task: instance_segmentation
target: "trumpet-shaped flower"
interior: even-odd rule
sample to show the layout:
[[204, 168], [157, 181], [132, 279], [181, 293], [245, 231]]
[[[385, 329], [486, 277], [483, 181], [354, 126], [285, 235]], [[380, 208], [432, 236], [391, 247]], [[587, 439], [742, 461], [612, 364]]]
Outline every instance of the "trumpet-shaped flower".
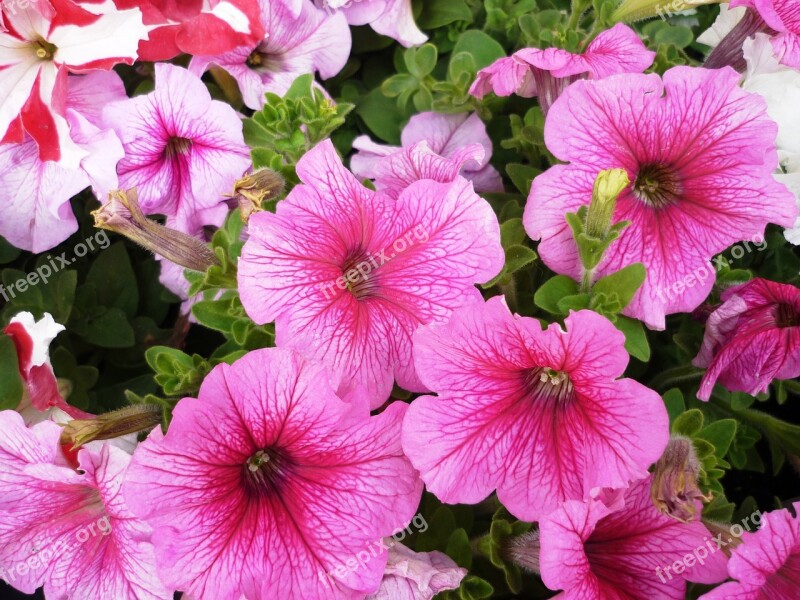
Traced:
[[376, 408], [388, 398], [394, 379], [407, 390], [425, 390], [416, 375], [411, 356], [411, 335], [420, 324], [445, 321], [456, 307], [482, 299], [474, 284], [492, 279], [504, 264], [497, 220], [489, 204], [474, 193], [471, 183], [460, 177], [445, 184], [427, 178], [407, 186], [397, 198], [365, 188], [342, 164], [330, 141], [324, 141], [305, 155], [296, 166], [301, 183], [278, 205], [276, 213], [262, 212], [251, 216], [248, 237], [239, 265], [240, 293], [246, 312], [258, 323], [276, 322], [276, 345], [294, 347], [329, 366], [342, 393], [361, 386]]
[[122, 498], [121, 487], [131, 456], [122, 450], [107, 444], [79, 450], [80, 469], [76, 472], [67, 462], [59, 447], [61, 427], [47, 420], [27, 429], [19, 413], [4, 410], [0, 415], [0, 504], [0, 565], [2, 577], [17, 589], [30, 594], [42, 585], [47, 598], [112, 598], [116, 600], [164, 600], [172, 598], [172, 593], [165, 589], [155, 574], [156, 565], [148, 527], [132, 515]]
[[2, 10], [7, 31], [0, 31], [0, 135], [4, 141], [23, 143], [26, 133], [37, 143], [39, 158], [44, 161], [58, 161], [66, 169], [76, 169], [87, 154], [71, 138], [66, 113], [68, 73], [85, 73], [95, 70], [108, 70], [118, 63], [132, 64], [137, 55], [136, 50], [140, 39], [148, 38], [139, 9], [119, 11], [114, 8], [96, 15], [69, 0], [50, 0], [46, 3], [4, 3]]
[[632, 483], [621, 502], [612, 507], [595, 498], [587, 502], [569, 501], [540, 521], [540, 567], [542, 580], [549, 588], [565, 590], [558, 597], [564, 600], [603, 600], [612, 599], [647, 600], [683, 600], [686, 596], [686, 580], [702, 583], [716, 583], [726, 578], [726, 556], [700, 521], [685, 523], [661, 514], [650, 500], [651, 477]]
[[519, 519], [535, 521], [557, 508], [562, 501], [587, 499], [595, 487], [626, 487], [630, 481], [645, 476], [649, 465], [659, 458], [668, 441], [668, 418], [660, 395], [632, 379], [619, 379], [629, 361], [622, 334], [605, 318], [589, 310], [573, 313], [565, 319], [566, 331], [554, 323], [544, 330], [536, 319], [512, 315], [502, 298], [494, 297], [486, 303], [462, 307], [445, 325], [429, 325], [418, 330], [414, 339], [414, 359], [420, 379], [439, 396], [422, 396], [411, 403], [403, 425], [403, 447], [429, 490], [446, 503], [478, 503], [496, 489], [500, 501]]
[[565, 88], [578, 79], [599, 79], [621, 73], [641, 73], [653, 63], [655, 53], [647, 50], [636, 32], [626, 25], [620, 23], [598, 35], [580, 55], [556, 48], [541, 49], [529, 48], [518, 51], [510, 57], [500, 59], [479, 72], [469, 92], [479, 99], [491, 92], [499, 96], [519, 95], [525, 97], [538, 97], [545, 113]]
[[800, 586], [800, 503], [796, 501], [793, 505], [794, 516], [788, 509], [774, 511], [761, 515], [762, 524], [758, 532], [743, 532], [742, 543], [734, 549], [727, 566], [729, 575], [737, 581], [726, 583], [699, 598], [702, 600], [772, 600], [796, 598]]
[[698, 393], [699, 399], [708, 400], [717, 381], [729, 390], [740, 391], [753, 395], [766, 391], [773, 379], [789, 379], [800, 376], [800, 289], [792, 285], [777, 283], [763, 279], [755, 279], [747, 283], [727, 290], [722, 294], [723, 304], [708, 317], [702, 349], [694, 361], [695, 366], [707, 368]]
[[62, 242], [78, 229], [78, 225], [69, 202], [74, 195], [91, 186], [97, 196], [102, 198], [109, 190], [117, 187], [116, 165], [124, 154], [121, 144], [115, 133], [102, 124], [98, 108], [105, 103], [127, 98], [122, 82], [115, 72], [95, 72], [82, 76], [68, 76], [66, 118], [72, 139], [83, 155], [77, 168], [66, 167], [61, 164], [41, 159], [35, 140], [27, 135], [23, 143], [0, 144], [0, 202], [4, 207], [4, 214], [0, 224], [0, 234], [17, 247], [37, 253], [46, 251]]
[[199, 76], [211, 67], [216, 66], [224, 69], [237, 80], [245, 105], [258, 111], [264, 104], [264, 93], [271, 92], [282, 96], [298, 76], [317, 71], [323, 79], [333, 77], [343, 68], [349, 56], [351, 44], [350, 32], [344, 16], [338, 13], [331, 15], [313, 5], [310, 0], [302, 0], [300, 13], [295, 14], [290, 0], [261, 0], [261, 23], [267, 36], [255, 45], [240, 46], [230, 52], [214, 55], [193, 57], [189, 69]]
[[663, 75], [620, 75], [594, 82], [582, 81], [571, 86], [553, 106], [545, 126], [545, 143], [558, 159], [570, 164], [554, 166], [534, 180], [522, 220], [531, 238], [540, 239], [539, 252], [545, 263], [556, 272], [580, 278], [581, 268], [576, 244], [563, 215], [590, 203], [594, 179], [601, 170], [624, 167], [632, 184], [618, 197], [613, 220], [632, 222], [610, 247], [594, 275], [599, 277], [640, 261], [647, 268], [647, 278], [624, 312], [655, 328], [664, 329], [666, 314], [694, 310], [708, 294], [715, 280], [710, 258], [739, 240], [763, 234], [767, 222], [792, 227], [799, 212], [792, 193], [772, 177], [779, 163], [775, 145], [777, 126], [768, 117], [763, 99], [738, 87], [739, 75], [731, 69], [711, 70], [677, 66]]
[[[489, 163], [492, 153], [492, 143], [487, 134], [485, 126], [477, 114], [442, 114], [429, 112], [413, 115], [401, 133], [402, 148], [377, 144], [373, 142], [366, 136], [359, 136], [353, 143], [353, 147], [359, 151], [351, 158], [351, 169], [357, 177], [375, 179], [377, 187], [381, 189], [380, 175], [387, 170], [381, 166], [393, 162], [386, 157], [399, 157], [398, 152], [421, 142], [427, 143], [429, 149], [442, 157], [462, 162], [460, 174], [472, 182], [477, 193], [503, 192], [502, 180], [499, 174]], [[480, 144], [482, 152], [476, 151], [474, 144]]]
[[224, 196], [250, 164], [249, 150], [244, 143], [241, 120], [230, 106], [212, 99], [208, 90], [199, 78], [180, 67], [160, 63], [155, 66], [156, 89], [152, 93], [109, 105], [104, 111], [104, 119], [117, 131], [126, 152], [118, 167], [120, 186], [126, 189], [137, 187], [140, 205], [144, 213], [166, 215], [169, 225], [191, 235], [204, 225], [220, 225], [228, 209]]
[[[203, 382], [198, 398], [179, 401], [166, 436], [156, 430], [136, 450], [124, 489], [126, 501], [155, 528], [153, 539], [163, 581], [197, 600], [264, 600], [280, 597], [289, 600], [311, 598], [348, 599], [366, 596], [378, 589], [388, 557], [374, 552], [374, 544], [411, 521], [421, 496], [421, 482], [400, 448], [400, 424], [407, 405], [395, 402], [378, 416], [371, 417], [366, 403], [355, 397], [346, 402], [335, 395], [326, 372], [289, 349], [275, 348], [251, 352], [232, 365], [218, 365]], [[343, 567], [353, 562], [358, 568]]]
[[757, 12], [769, 28], [773, 30], [775, 34], [771, 41], [780, 62], [791, 67], [800, 68], [800, 13], [795, 0], [731, 0], [730, 7], [747, 7]]
[[316, 4], [329, 12], [336, 11], [342, 12], [347, 18], [348, 23], [352, 25], [368, 25], [377, 33], [393, 38], [404, 46], [408, 47], [424, 43], [427, 39], [423, 32], [419, 29], [414, 20], [411, 0], [359, 0], [355, 2], [351, 0], [316, 0]]

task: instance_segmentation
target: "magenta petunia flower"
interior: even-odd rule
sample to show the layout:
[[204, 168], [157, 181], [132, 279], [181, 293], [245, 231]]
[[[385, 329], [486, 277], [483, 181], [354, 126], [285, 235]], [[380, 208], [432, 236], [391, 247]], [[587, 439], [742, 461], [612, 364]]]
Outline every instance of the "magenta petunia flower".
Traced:
[[179, 67], [160, 63], [155, 65], [156, 89], [152, 93], [112, 104], [103, 111], [104, 118], [117, 132], [126, 151], [118, 166], [120, 186], [126, 189], [137, 187], [140, 204], [144, 213], [166, 215], [170, 226], [191, 234], [204, 225], [220, 225], [228, 211], [224, 196], [250, 164], [248, 147], [244, 144], [241, 119], [229, 105], [212, 99], [206, 87], [198, 77]]
[[[487, 134], [485, 126], [477, 114], [442, 114], [430, 112], [413, 115], [401, 133], [402, 148], [377, 144], [373, 142], [366, 136], [360, 136], [354, 140], [353, 147], [358, 151], [351, 158], [352, 173], [361, 178], [377, 179], [381, 173], [381, 165], [387, 162], [387, 157], [396, 156], [403, 149], [407, 149], [421, 142], [425, 142], [431, 151], [443, 157], [465, 162], [460, 172], [463, 177], [473, 182], [476, 192], [481, 193], [504, 192], [501, 176], [489, 163], [492, 153], [492, 143]], [[480, 156], [471, 149], [478, 143], [483, 151]]]
[[389, 550], [387, 566], [379, 590], [365, 600], [431, 600], [437, 594], [443, 591], [457, 589], [467, 573], [466, 569], [461, 568], [448, 556], [440, 552], [415, 552], [402, 544], [394, 543]]
[[229, 52], [208, 56], [195, 56], [189, 65], [190, 70], [199, 76], [211, 67], [216, 66], [223, 68], [237, 80], [245, 104], [256, 111], [264, 105], [264, 93], [271, 92], [283, 96], [297, 77], [317, 71], [324, 80], [334, 76], [344, 67], [350, 54], [351, 38], [347, 21], [341, 13], [330, 14], [314, 6], [310, 0], [302, 0], [300, 13], [294, 14], [290, 0], [260, 0], [261, 10], [261, 23], [267, 35], [257, 46], [241, 46]]
[[630, 358], [624, 348], [624, 336], [605, 318], [591, 311], [574, 312], [565, 320], [566, 330], [554, 323], [544, 330], [536, 319], [512, 315], [502, 298], [496, 297], [483, 304], [470, 305], [455, 312], [448, 324], [422, 327], [414, 337], [414, 359], [420, 379], [439, 396], [418, 397], [410, 406], [403, 428], [403, 447], [430, 491], [446, 503], [478, 503], [496, 489], [501, 503], [520, 519], [534, 521], [557, 508], [565, 500], [588, 498], [594, 487], [626, 487], [629, 481], [646, 476], [648, 466], [659, 458], [668, 441], [668, 418], [660, 395], [632, 379], [619, 379]]
[[755, 533], [746, 532], [742, 533], [742, 544], [734, 549], [727, 566], [729, 575], [738, 581], [726, 583], [700, 597], [700, 600], [787, 600], [797, 598], [800, 587], [800, 519], [797, 515], [800, 511], [800, 502], [795, 502], [792, 506], [793, 514], [787, 509], [772, 511], [761, 516], [762, 523], [760, 529]]
[[278, 205], [276, 213], [261, 212], [250, 217], [249, 236], [239, 263], [240, 296], [248, 315], [258, 323], [276, 322], [276, 345], [294, 347], [328, 366], [343, 393], [360, 386], [368, 395], [374, 409], [389, 397], [394, 379], [407, 390], [426, 390], [417, 378], [411, 358], [411, 335], [420, 324], [445, 321], [456, 307], [482, 299], [474, 284], [489, 280], [500, 271], [504, 262], [497, 220], [489, 204], [474, 193], [471, 183], [460, 177], [447, 184], [425, 179], [404, 188], [397, 198], [365, 188], [343, 165], [329, 140], [309, 151], [297, 164], [297, 173], [302, 182]]
[[78, 229], [78, 225], [69, 202], [72, 197], [90, 186], [100, 198], [117, 186], [116, 165], [123, 155], [122, 145], [114, 132], [103, 125], [97, 114], [100, 103], [126, 98], [122, 82], [115, 72], [96, 72], [83, 76], [71, 76], [67, 78], [68, 91], [65, 115], [73, 142], [83, 155], [75, 169], [52, 161], [42, 161], [36, 143], [30, 136], [22, 143], [0, 144], [0, 203], [4, 208], [4, 215], [0, 222], [0, 234], [17, 247], [37, 253], [43, 252], [61, 243]]
[[800, 14], [796, 0], [731, 0], [730, 8], [744, 6], [756, 11], [766, 24], [775, 34], [771, 40], [778, 60], [783, 64], [796, 68], [800, 68]]
[[800, 376], [800, 289], [791, 285], [778, 283], [758, 278], [725, 291], [722, 296], [723, 303], [708, 317], [703, 345], [693, 364], [707, 369], [698, 392], [699, 399], [708, 400], [717, 381], [729, 390], [745, 392], [752, 395], [767, 391], [773, 379], [790, 379]]
[[37, 145], [41, 161], [59, 161], [66, 169], [76, 169], [86, 154], [71, 138], [65, 111], [68, 73], [85, 73], [95, 70], [108, 70], [120, 63], [133, 64], [139, 40], [148, 38], [139, 9], [118, 11], [112, 3], [88, 8], [99, 11], [95, 14], [69, 0], [50, 0], [46, 2], [5, 2], [1, 8], [6, 30], [0, 30], [0, 137], [6, 142], [24, 143], [27, 133]]
[[777, 125], [767, 117], [765, 100], [738, 88], [739, 75], [731, 69], [713, 70], [678, 66], [666, 72], [662, 81], [657, 75], [626, 75], [572, 85], [552, 107], [545, 128], [546, 145], [557, 158], [570, 164], [554, 166], [534, 180], [522, 220], [531, 238], [540, 239], [539, 252], [545, 263], [556, 272], [580, 278], [581, 270], [576, 244], [563, 215], [591, 201], [593, 183], [600, 170], [624, 167], [632, 183], [618, 198], [613, 221], [629, 220], [631, 224], [611, 246], [594, 275], [600, 277], [640, 261], [647, 269], [647, 279], [624, 312], [659, 330], [664, 328], [666, 314], [694, 310], [708, 294], [716, 276], [709, 259], [739, 240], [761, 235], [769, 221], [790, 228], [799, 212], [792, 193], [771, 176], [779, 164], [775, 144]]
[[727, 557], [700, 521], [684, 523], [661, 514], [652, 503], [650, 496], [651, 477], [647, 477], [632, 484], [625, 494], [622, 503], [609, 507], [599, 499], [592, 499], [587, 502], [569, 501], [540, 521], [540, 566], [542, 581], [552, 590], [565, 590], [557, 597], [564, 600], [606, 600], [611, 599], [648, 600], [685, 600], [687, 580], [702, 583], [716, 583], [725, 579]]
[[355, 397], [345, 402], [335, 395], [327, 374], [292, 350], [273, 348], [251, 352], [230, 366], [218, 365], [203, 382], [198, 398], [179, 401], [166, 437], [157, 430], [137, 448], [125, 486], [125, 497], [135, 511], [155, 528], [153, 538], [162, 579], [196, 600], [266, 600], [279, 597], [289, 600], [312, 598], [347, 599], [362, 597], [378, 588], [388, 558], [380, 541], [410, 523], [421, 497], [422, 483], [399, 447], [400, 424], [407, 405], [395, 402], [378, 416], [370, 417], [366, 403]]
[[419, 29], [414, 20], [411, 0], [316, 0], [317, 5], [329, 12], [338, 11], [342, 12], [347, 18], [348, 23], [352, 25], [369, 25], [375, 32], [394, 39], [406, 47], [422, 44], [428, 39], [424, 33]]
[[131, 456], [122, 450], [107, 444], [80, 449], [78, 456], [80, 467], [77, 472], [68, 464], [59, 447], [61, 427], [47, 420], [27, 429], [19, 413], [4, 410], [0, 415], [0, 524], [0, 576], [17, 589], [30, 594], [43, 585], [46, 598], [106, 598], [118, 600], [164, 600], [172, 598], [172, 593], [164, 588], [155, 574], [155, 560], [148, 527], [131, 514], [122, 498], [121, 485]]
[[499, 96], [519, 95], [525, 97], [538, 96], [540, 104], [545, 113], [562, 92], [573, 82], [580, 79], [601, 79], [618, 73], [641, 73], [652, 65], [656, 53], [646, 49], [636, 32], [626, 25], [619, 23], [613, 27], [600, 33], [580, 55], [556, 48], [541, 49], [531, 48], [519, 50], [510, 57], [500, 59], [491, 65], [479, 71], [469, 93], [480, 99], [491, 92]]
[[49, 357], [49, 346], [58, 334], [65, 330], [64, 326], [56, 322], [50, 314], [46, 312], [38, 322], [30, 312], [20, 312], [14, 316], [2, 331], [11, 338], [16, 350], [19, 363], [19, 372], [24, 384], [22, 400], [16, 410], [21, 414], [28, 425], [47, 419], [63, 421], [73, 418], [78, 419], [91, 418], [91, 415], [67, 404], [61, 394]]

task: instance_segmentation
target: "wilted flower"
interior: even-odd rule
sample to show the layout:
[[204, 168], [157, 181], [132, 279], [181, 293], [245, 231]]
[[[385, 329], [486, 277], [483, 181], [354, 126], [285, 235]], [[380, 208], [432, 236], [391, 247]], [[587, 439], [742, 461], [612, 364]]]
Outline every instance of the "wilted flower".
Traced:
[[702, 501], [711, 501], [700, 490], [698, 482], [701, 467], [695, 452], [692, 439], [682, 436], [672, 436], [663, 454], [654, 467], [652, 479], [651, 496], [656, 507], [664, 514], [683, 522], [693, 522], [702, 510]]
[[430, 600], [438, 593], [447, 590], [457, 589], [468, 570], [459, 567], [451, 558], [440, 552], [414, 552], [402, 544], [394, 543], [390, 548], [385, 572], [379, 590], [365, 600]]

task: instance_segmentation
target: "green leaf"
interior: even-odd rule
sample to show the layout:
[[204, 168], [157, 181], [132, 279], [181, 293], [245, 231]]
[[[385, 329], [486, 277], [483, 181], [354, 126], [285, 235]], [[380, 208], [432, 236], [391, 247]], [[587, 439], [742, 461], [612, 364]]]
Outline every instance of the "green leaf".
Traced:
[[126, 314], [119, 308], [114, 307], [105, 309], [101, 308], [98, 312], [88, 316], [80, 323], [73, 329], [89, 343], [105, 348], [129, 348], [135, 344], [135, 334]]
[[419, 80], [423, 79], [431, 73], [435, 67], [438, 59], [438, 52], [436, 48], [433, 44], [428, 43], [421, 46], [407, 49], [404, 53], [404, 62], [410, 74]]
[[514, 245], [506, 248], [506, 258], [505, 269], [508, 274], [512, 274], [518, 271], [532, 263], [536, 260], [538, 256], [535, 251], [525, 246], [519, 245]]
[[557, 307], [561, 315], [567, 315], [570, 310], [578, 311], [589, 308], [590, 298], [588, 294], [584, 293], [580, 293], [564, 297], [558, 301]]
[[643, 362], [647, 362], [650, 358], [651, 352], [647, 337], [646, 330], [641, 321], [620, 315], [614, 323], [617, 328], [625, 334], [625, 350], [632, 356]]
[[463, 528], [457, 528], [451, 535], [446, 548], [446, 554], [452, 558], [459, 566], [466, 569], [470, 569], [472, 565], [472, 551], [468, 534]]
[[531, 185], [534, 178], [540, 174], [541, 170], [528, 165], [524, 165], [519, 163], [510, 163], [506, 165], [506, 171], [517, 189], [526, 196], [529, 194]]
[[701, 430], [704, 420], [704, 414], [698, 409], [691, 409], [678, 416], [672, 425], [672, 433], [693, 437]]
[[6, 264], [11, 262], [17, 258], [21, 254], [21, 250], [15, 247], [2, 237], [0, 237], [0, 264]]
[[620, 310], [625, 308], [629, 304], [636, 292], [645, 280], [646, 274], [646, 270], [643, 264], [639, 263], [635, 263], [624, 268], [595, 282], [592, 288], [592, 294], [604, 294], [608, 297], [618, 299], [620, 306]]
[[540, 286], [534, 295], [534, 301], [535, 305], [555, 315], [561, 315], [563, 314], [558, 307], [558, 302], [564, 297], [578, 294], [579, 290], [578, 283], [569, 277], [564, 275], [558, 275], [553, 277]]
[[694, 34], [690, 28], [682, 26], [661, 27], [655, 34], [654, 41], [660, 45], [673, 45], [681, 49], [688, 47], [694, 40]]
[[715, 455], [721, 459], [727, 454], [736, 434], [737, 424], [736, 420], [732, 419], [721, 419], [711, 423], [698, 432], [697, 437], [701, 438], [711, 443], [715, 448]]
[[120, 241], [112, 245], [106, 250], [98, 255], [91, 266], [86, 279], [86, 284], [93, 285], [96, 291], [98, 303], [102, 306], [119, 309], [126, 317], [131, 318], [136, 315], [138, 304], [138, 283], [126, 249], [124, 243]]
[[423, 9], [417, 21], [418, 26], [423, 29], [430, 30], [442, 27], [458, 21], [462, 21], [471, 22], [473, 18], [472, 12], [467, 4], [465, 0], [438, 0], [434, 2], [428, 1], [423, 3]]
[[194, 304], [192, 308], [192, 313], [200, 324], [215, 330], [225, 333], [231, 332], [234, 323], [242, 317], [234, 312], [235, 305], [232, 299], [222, 300], [201, 301]]
[[507, 56], [502, 46], [490, 36], [482, 31], [478, 30], [467, 30], [460, 35], [452, 51], [454, 55], [460, 52], [467, 52], [474, 58], [476, 68], [481, 69], [490, 65], [498, 59]]
[[668, 412], [670, 423], [674, 423], [677, 417], [686, 411], [684, 396], [682, 392], [679, 388], [672, 388], [665, 393], [662, 397]]
[[512, 218], [507, 220], [500, 225], [501, 241], [503, 248], [509, 248], [513, 246], [522, 244], [526, 238], [526, 233], [522, 224], [522, 218]]
[[16, 409], [22, 399], [23, 393], [23, 382], [19, 370], [19, 363], [14, 343], [11, 337], [4, 334], [0, 334], [0, 410]]

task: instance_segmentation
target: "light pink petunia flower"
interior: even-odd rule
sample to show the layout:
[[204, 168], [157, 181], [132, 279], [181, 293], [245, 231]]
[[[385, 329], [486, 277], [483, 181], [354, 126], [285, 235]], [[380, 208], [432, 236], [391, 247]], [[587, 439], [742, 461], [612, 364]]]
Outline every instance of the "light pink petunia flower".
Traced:
[[[354, 139], [353, 146], [358, 152], [351, 157], [351, 171], [360, 178], [377, 179], [380, 173], [380, 166], [386, 162], [386, 157], [395, 156], [403, 149], [407, 149], [421, 142], [426, 142], [431, 151], [443, 157], [465, 162], [460, 172], [463, 177], [473, 182], [476, 192], [483, 193], [504, 192], [501, 176], [489, 163], [492, 153], [492, 143], [487, 134], [485, 126], [477, 114], [442, 114], [430, 112], [413, 115], [401, 133], [402, 147], [380, 145], [373, 142], [365, 135]], [[472, 151], [474, 144], [480, 145], [482, 153]], [[473, 153], [464, 157], [464, 152], [469, 149]]]
[[4, 410], [0, 415], [0, 501], [0, 564], [3, 578], [16, 588], [30, 594], [43, 585], [45, 597], [54, 599], [81, 598], [105, 598], [117, 600], [164, 600], [172, 598], [172, 593], [166, 590], [155, 575], [156, 565], [148, 527], [131, 514], [122, 498], [121, 485], [131, 456], [122, 450], [107, 444], [79, 450], [79, 471], [69, 466], [59, 447], [61, 427], [47, 420], [27, 429], [19, 413]]
[[601, 79], [618, 73], [640, 73], [652, 65], [656, 53], [646, 49], [636, 32], [626, 25], [618, 22], [614, 27], [599, 34], [580, 55], [556, 48], [541, 49], [531, 48], [519, 50], [510, 57], [500, 59], [491, 65], [479, 71], [469, 93], [480, 99], [491, 92], [499, 96], [519, 95], [525, 97], [537, 96], [545, 114], [562, 92], [573, 82], [580, 79]]
[[7, 31], [0, 31], [0, 136], [6, 142], [23, 143], [27, 132], [37, 145], [41, 161], [59, 161], [63, 168], [76, 169], [87, 154], [71, 138], [65, 110], [67, 99], [67, 73], [85, 73], [95, 70], [108, 70], [118, 63], [133, 64], [139, 40], [148, 38], [139, 9], [118, 11], [111, 3], [107, 13], [93, 14], [69, 0], [51, 0], [45, 3], [11, 2], [3, 4], [2, 11]]
[[707, 322], [703, 346], [692, 364], [708, 369], [702, 380], [698, 394], [699, 399], [708, 400], [716, 382], [733, 391], [741, 391], [753, 395], [766, 391], [773, 379], [790, 379], [800, 376], [800, 289], [791, 285], [778, 283], [758, 278], [725, 291], [722, 296], [723, 303], [710, 316]]
[[478, 503], [496, 489], [500, 500], [516, 517], [533, 522], [557, 508], [562, 501], [587, 499], [595, 487], [626, 487], [630, 481], [645, 476], [649, 465], [659, 458], [668, 441], [668, 418], [660, 395], [631, 379], [620, 379], [630, 358], [624, 348], [624, 336], [607, 319], [589, 310], [574, 312], [565, 320], [566, 330], [554, 323], [544, 330], [536, 319], [512, 315], [501, 296], [457, 310], [446, 325], [430, 325], [417, 331], [414, 338], [414, 359], [420, 379], [439, 396], [423, 396], [413, 401], [403, 424], [403, 447], [430, 491], [445, 503]]
[[650, 496], [651, 477], [647, 477], [632, 484], [625, 494], [623, 505], [609, 507], [599, 499], [592, 499], [587, 502], [569, 501], [540, 521], [540, 566], [542, 581], [552, 590], [564, 589], [558, 598], [562, 600], [685, 600], [687, 580], [702, 583], [716, 583], [726, 578], [726, 556], [700, 521], [684, 523], [661, 514], [652, 503]]
[[739, 240], [762, 236], [769, 221], [790, 228], [799, 212], [793, 194], [771, 176], [779, 164], [775, 144], [777, 125], [767, 117], [765, 100], [738, 87], [739, 75], [731, 69], [713, 70], [677, 66], [660, 77], [656, 75], [621, 75], [594, 82], [578, 82], [571, 86], [553, 106], [545, 126], [545, 143], [557, 159], [570, 164], [554, 166], [534, 180], [522, 220], [531, 238], [542, 240], [537, 251], [552, 270], [579, 279], [581, 270], [576, 244], [563, 215], [590, 203], [594, 179], [602, 169], [625, 168], [632, 185], [622, 192], [615, 207], [614, 221], [632, 221], [608, 251], [595, 274], [598, 278], [640, 261], [647, 269], [647, 279], [624, 313], [644, 321], [651, 328], [664, 329], [666, 314], [693, 310], [704, 300], [713, 285], [715, 272], [709, 259]]
[[448, 184], [425, 179], [407, 186], [397, 198], [365, 188], [342, 164], [329, 139], [308, 152], [296, 166], [301, 183], [278, 205], [276, 213], [261, 212], [251, 216], [248, 239], [239, 262], [240, 294], [247, 313], [258, 323], [276, 322], [276, 345], [296, 348], [329, 367], [342, 393], [361, 387], [366, 391], [374, 409], [388, 399], [395, 378], [400, 386], [413, 391], [425, 391], [415, 372], [411, 356], [411, 335], [420, 324], [445, 321], [456, 307], [482, 299], [474, 284], [487, 281], [499, 272], [504, 262], [497, 219], [488, 203], [475, 194], [471, 184], [460, 176]]
[[244, 143], [241, 120], [233, 108], [222, 102], [212, 100], [209, 91], [200, 79], [186, 70], [176, 66], [160, 63], [155, 65], [156, 88], [152, 93], [109, 105], [104, 111], [104, 118], [117, 132], [125, 150], [125, 156], [118, 165], [120, 188], [137, 188], [139, 201], [144, 214], [164, 214], [170, 226], [192, 235], [202, 225], [221, 225], [228, 210], [224, 196], [250, 164], [249, 149]]
[[457, 589], [467, 573], [466, 569], [460, 568], [451, 558], [440, 552], [417, 553], [401, 544], [395, 543], [390, 548], [386, 569], [379, 590], [365, 600], [430, 600], [438, 593], [447, 590]]
[[23, 143], [0, 144], [0, 203], [4, 208], [4, 215], [0, 222], [0, 234], [17, 247], [39, 254], [61, 243], [78, 229], [78, 225], [69, 202], [72, 197], [91, 185], [97, 197], [103, 197], [109, 190], [117, 187], [116, 165], [124, 154], [121, 143], [114, 132], [102, 124], [98, 114], [100, 104], [126, 97], [121, 79], [115, 72], [95, 72], [82, 76], [68, 76], [67, 104], [65, 113], [71, 138], [83, 155], [76, 169], [55, 162], [41, 160], [35, 140], [27, 136]]
[[334, 76], [346, 65], [351, 46], [350, 32], [344, 16], [338, 13], [331, 15], [313, 5], [310, 0], [302, 0], [300, 13], [294, 15], [289, 0], [261, 0], [261, 22], [267, 36], [256, 46], [241, 46], [227, 53], [209, 56], [197, 56], [192, 59], [189, 69], [199, 76], [211, 67], [216, 66], [223, 68], [237, 80], [245, 104], [256, 111], [264, 105], [264, 93], [269, 92], [283, 95], [298, 76], [318, 71], [323, 80]]
[[346, 15], [348, 23], [352, 25], [369, 25], [375, 32], [394, 39], [406, 47], [422, 44], [427, 40], [427, 36], [419, 29], [414, 20], [411, 0], [316, 0], [316, 4], [330, 13], [334, 11], [340, 11]]
[[759, 530], [753, 533], [747, 532], [742, 533], [742, 544], [735, 548], [728, 563], [728, 573], [737, 582], [728, 582], [700, 597], [700, 600], [790, 600], [798, 597], [800, 589], [800, 519], [797, 515], [800, 511], [800, 502], [795, 502], [792, 506], [793, 514], [787, 509], [772, 511], [761, 516], [762, 524]]
[[374, 418], [360, 397], [345, 401], [335, 395], [327, 374], [292, 350], [275, 348], [251, 352], [230, 366], [218, 365], [203, 382], [198, 398], [179, 401], [166, 437], [157, 430], [136, 450], [125, 486], [125, 497], [136, 513], [154, 526], [153, 538], [162, 579], [197, 600], [249, 600], [325, 598], [330, 600], [360, 598], [378, 589], [386, 564], [387, 554], [374, 552], [381, 539], [410, 523], [421, 497], [422, 484], [399, 446], [400, 425], [407, 405], [396, 402]]
[[14, 316], [2, 331], [12, 339], [17, 353], [20, 374], [24, 384], [23, 397], [17, 410], [29, 425], [47, 419], [63, 421], [73, 418], [78, 419], [91, 418], [91, 415], [67, 404], [61, 394], [49, 357], [49, 346], [58, 334], [65, 330], [64, 326], [56, 322], [48, 312], [38, 322], [30, 312], [21, 312]]
[[742, 6], [747, 7], [755, 11], [775, 34], [771, 40], [777, 57], [781, 63], [794, 68], [800, 68], [800, 13], [796, 0], [731, 0], [730, 8]]

